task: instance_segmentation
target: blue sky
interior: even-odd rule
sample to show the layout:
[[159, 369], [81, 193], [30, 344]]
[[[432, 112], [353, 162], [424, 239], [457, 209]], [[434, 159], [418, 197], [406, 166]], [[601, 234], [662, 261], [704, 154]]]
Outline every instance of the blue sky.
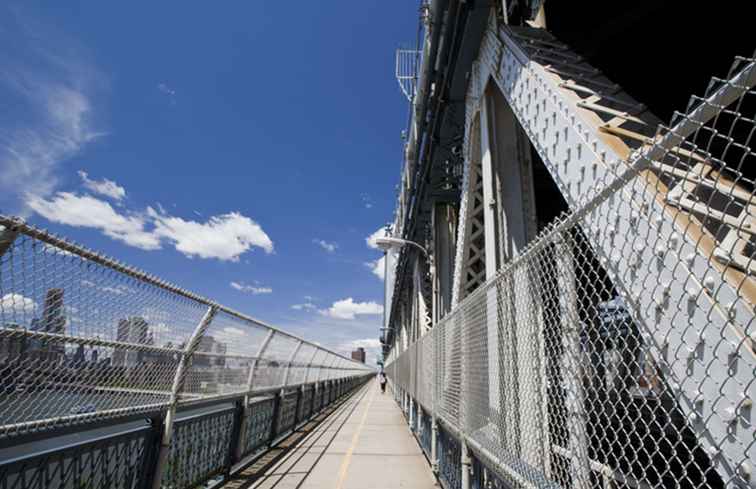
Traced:
[[406, 121], [407, 104], [394, 78], [394, 49], [415, 43], [418, 3], [414, 1], [329, 2], [230, 2], [195, 4], [191, 2], [20, 2], [0, 7], [0, 211], [10, 213], [268, 322], [343, 351], [360, 342], [375, 348], [383, 296], [382, 281], [370, 268], [381, 255], [365, 239], [391, 219], [401, 160], [400, 133]]

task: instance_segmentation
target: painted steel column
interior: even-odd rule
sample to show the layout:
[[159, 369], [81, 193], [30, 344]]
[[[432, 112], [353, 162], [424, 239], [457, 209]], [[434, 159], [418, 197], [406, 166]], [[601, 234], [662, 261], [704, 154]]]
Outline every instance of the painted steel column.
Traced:
[[[494, 111], [493, 100], [489, 92], [483, 86], [479, 125], [480, 135], [481, 173], [483, 181], [485, 258], [486, 281], [490, 280], [496, 273], [498, 265], [497, 237], [497, 220], [496, 183], [493, 158], [495, 131], [493, 125]], [[512, 433], [510, 416], [504, 414], [506, 398], [515, 397], [503, 394], [509, 383], [502, 380], [512, 372], [502, 371], [499, 361], [500, 355], [505, 354], [499, 346], [503, 346], [502, 332], [506, 330], [507, 322], [505, 317], [501, 328], [499, 324], [498, 287], [490, 287], [486, 292], [486, 334], [488, 373], [488, 412], [501, 418], [501, 422], [505, 424], [503, 441], [506, 447], [513, 447]]]
[[186, 346], [182, 354], [177, 367], [171, 391], [170, 404], [165, 416], [164, 429], [162, 437], [152, 485], [153, 489], [160, 489], [162, 481], [162, 474], [168, 457], [172, 435], [174, 430], [174, 421], [178, 399], [178, 395], [182, 391], [186, 375], [185, 371], [192, 356], [199, 345], [200, 340], [217, 312], [217, 305], [210, 305], [208, 309], [195, 329]]
[[275, 330], [269, 330], [259, 348], [250, 368], [247, 383], [247, 387], [244, 399], [243, 417], [240, 426], [240, 432], [238, 437], [238, 441], [235, 453], [236, 459], [239, 460], [243, 454], [243, 448], [246, 442], [245, 436], [247, 423], [249, 422], [249, 406], [250, 392], [252, 391], [254, 383], [254, 377], [261, 358], [262, 358], [267, 347], [275, 334]]

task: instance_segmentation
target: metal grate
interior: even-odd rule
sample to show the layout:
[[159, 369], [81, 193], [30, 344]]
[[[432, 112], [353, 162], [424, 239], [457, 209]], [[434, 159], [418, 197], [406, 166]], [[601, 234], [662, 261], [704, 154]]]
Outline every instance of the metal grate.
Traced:
[[[573, 212], [554, 222], [516, 258], [505, 265], [494, 278], [474, 290], [424, 338], [400, 354], [392, 352], [386, 370], [393, 384], [428, 405], [423, 393], [430, 391], [433, 415], [460, 435], [472, 452], [497, 472], [483, 478], [500, 486], [585, 488], [600, 487], [756, 487], [753, 401], [756, 396], [754, 242], [753, 238], [756, 113], [756, 69], [753, 58], [738, 58], [726, 79], [714, 79], [704, 98], [693, 97], [689, 109], [636, 148], [623, 162], [598, 159], [573, 172], [594, 180], [571, 200]], [[547, 90], [547, 82], [522, 74], [504, 82], [516, 96], [532, 99], [535, 112], [558, 97]], [[563, 141], [551, 133], [554, 124], [562, 135], [560, 112], [549, 113], [544, 128], [524, 125], [545, 163]], [[460, 458], [446, 431], [439, 431], [440, 474], [454, 488]], [[566, 179], [556, 182], [568, 196], [577, 188]], [[508, 59], [505, 45], [502, 64], [515, 73], [517, 59]], [[588, 156], [580, 141], [571, 155], [579, 160]], [[568, 154], [563, 167], [579, 164]]]

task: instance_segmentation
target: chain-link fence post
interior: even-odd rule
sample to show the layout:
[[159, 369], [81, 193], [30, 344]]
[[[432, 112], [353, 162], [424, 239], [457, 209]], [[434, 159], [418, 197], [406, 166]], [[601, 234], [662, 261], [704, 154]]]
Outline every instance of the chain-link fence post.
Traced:
[[199, 345], [200, 340], [204, 334], [217, 312], [217, 306], [210, 305], [186, 345], [179, 361], [176, 371], [171, 391], [170, 404], [165, 416], [164, 429], [162, 437], [152, 485], [153, 489], [160, 489], [162, 481], [163, 471], [167, 461], [174, 429], [174, 424], [179, 395], [182, 390], [186, 376], [186, 370], [190, 364], [192, 356]]
[[254, 380], [256, 372], [265, 351], [275, 334], [275, 330], [269, 330], [261, 344], [254, 359], [253, 358], [248, 377], [246, 392], [243, 403], [242, 419], [240, 425], [240, 432], [238, 438], [235, 455], [237, 460], [240, 460], [243, 455], [246, 442], [246, 436], [247, 426], [251, 412], [249, 406], [250, 393], [254, 387]]
[[461, 489], [471, 489], [471, 484], [472, 462], [469, 449], [465, 440], [465, 434], [460, 434], [460, 454], [461, 458], [460, 462], [461, 466]]

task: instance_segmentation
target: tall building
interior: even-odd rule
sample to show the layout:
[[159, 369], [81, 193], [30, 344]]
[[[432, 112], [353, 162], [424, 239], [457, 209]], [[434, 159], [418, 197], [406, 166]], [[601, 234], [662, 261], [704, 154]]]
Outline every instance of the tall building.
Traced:
[[[65, 334], [66, 319], [64, 312], [64, 290], [60, 288], [52, 288], [47, 291], [45, 298], [44, 305], [41, 317], [32, 319], [30, 326], [30, 331], [49, 333], [62, 335]], [[31, 339], [28, 343], [28, 350], [32, 357], [42, 361], [50, 361], [54, 363], [61, 360], [65, 357], [65, 344], [61, 342], [44, 339]]]
[[[136, 316], [127, 319], [123, 319], [119, 321], [116, 340], [123, 343], [152, 345], [152, 336], [149, 331], [149, 324], [144, 318]], [[121, 348], [116, 348], [113, 354], [113, 358], [112, 362], [114, 366], [121, 366], [132, 367], [141, 363], [144, 358], [144, 352], [136, 350]]]
[[362, 347], [358, 347], [357, 349], [351, 352], [351, 358], [362, 363], [365, 363], [366, 359], [366, 353], [364, 348]]
[[60, 288], [53, 288], [48, 290], [46, 294], [42, 316], [41, 325], [42, 329], [46, 332], [58, 334], [64, 334], [66, 321], [64, 311], [64, 290]]

